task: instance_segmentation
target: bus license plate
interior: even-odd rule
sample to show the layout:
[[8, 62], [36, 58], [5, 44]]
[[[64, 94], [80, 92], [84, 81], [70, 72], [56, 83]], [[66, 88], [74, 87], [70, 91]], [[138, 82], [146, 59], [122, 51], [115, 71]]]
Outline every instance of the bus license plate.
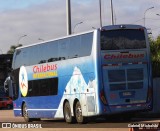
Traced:
[[119, 94], [121, 99], [122, 98], [133, 98], [135, 95], [135, 91], [123, 91], [125, 92], [120, 92]]

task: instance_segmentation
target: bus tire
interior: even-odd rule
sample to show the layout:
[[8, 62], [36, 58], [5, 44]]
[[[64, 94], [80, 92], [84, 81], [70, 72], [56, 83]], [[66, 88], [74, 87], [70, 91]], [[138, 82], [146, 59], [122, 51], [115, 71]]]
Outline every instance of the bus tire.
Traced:
[[68, 101], [67, 100], [64, 104], [63, 110], [64, 118], [67, 123], [72, 123], [73, 121], [73, 119], [71, 111], [70, 105]]
[[75, 106], [75, 116], [77, 123], [82, 124], [87, 122], [85, 117], [82, 115], [82, 110], [81, 105], [79, 101], [78, 100]]
[[24, 102], [23, 106], [23, 110], [22, 108], [23, 114], [23, 115], [25, 122], [32, 122], [32, 118], [29, 118], [26, 104]]

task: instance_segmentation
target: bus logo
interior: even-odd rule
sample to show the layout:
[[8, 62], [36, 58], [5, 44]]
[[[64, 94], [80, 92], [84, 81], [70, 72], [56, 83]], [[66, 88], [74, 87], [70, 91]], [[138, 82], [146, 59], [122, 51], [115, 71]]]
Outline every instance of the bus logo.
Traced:
[[124, 53], [126, 54], [121, 53], [119, 54], [106, 54], [104, 57], [104, 59], [108, 60], [113, 59], [130, 59], [137, 58], [135, 59], [143, 58], [146, 56], [143, 54], [138, 54], [126, 53], [128, 54]]
[[26, 68], [23, 66], [20, 68], [19, 77], [19, 84], [20, 90], [22, 94], [23, 97], [24, 95], [24, 98], [27, 94], [28, 90], [28, 80]]

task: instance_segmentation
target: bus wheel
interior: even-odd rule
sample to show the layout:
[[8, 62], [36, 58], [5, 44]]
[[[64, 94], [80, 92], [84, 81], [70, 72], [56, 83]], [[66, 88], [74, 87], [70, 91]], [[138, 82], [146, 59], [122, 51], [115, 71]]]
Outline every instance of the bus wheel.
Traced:
[[81, 124], [86, 122], [86, 118], [84, 116], [83, 118], [81, 106], [79, 100], [76, 104], [75, 109], [75, 113], [76, 121]]
[[33, 119], [29, 118], [26, 104], [24, 104], [23, 107], [23, 115], [25, 122], [31, 122], [32, 120]]
[[72, 123], [73, 121], [73, 117], [72, 117], [70, 105], [68, 101], [66, 102], [65, 102], [63, 111], [64, 113], [64, 117], [66, 122], [68, 123]]

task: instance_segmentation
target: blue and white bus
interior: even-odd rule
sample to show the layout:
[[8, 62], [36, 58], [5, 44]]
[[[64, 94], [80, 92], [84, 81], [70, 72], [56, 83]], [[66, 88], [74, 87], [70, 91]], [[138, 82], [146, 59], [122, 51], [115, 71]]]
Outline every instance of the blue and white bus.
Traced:
[[106, 26], [102, 28], [79, 34], [76, 34], [65, 37], [18, 48], [16, 50], [14, 54], [12, 66], [13, 70], [12, 75], [13, 75], [14, 97], [14, 112], [15, 116], [23, 116], [26, 122], [28, 122], [36, 119], [45, 118], [64, 118], [66, 122], [71, 123], [74, 119], [79, 123], [83, 123], [87, 117], [100, 116], [125, 113], [124, 114], [150, 110], [152, 107], [152, 78], [150, 56], [150, 50], [146, 28], [138, 25], [114, 25], [112, 26]]

